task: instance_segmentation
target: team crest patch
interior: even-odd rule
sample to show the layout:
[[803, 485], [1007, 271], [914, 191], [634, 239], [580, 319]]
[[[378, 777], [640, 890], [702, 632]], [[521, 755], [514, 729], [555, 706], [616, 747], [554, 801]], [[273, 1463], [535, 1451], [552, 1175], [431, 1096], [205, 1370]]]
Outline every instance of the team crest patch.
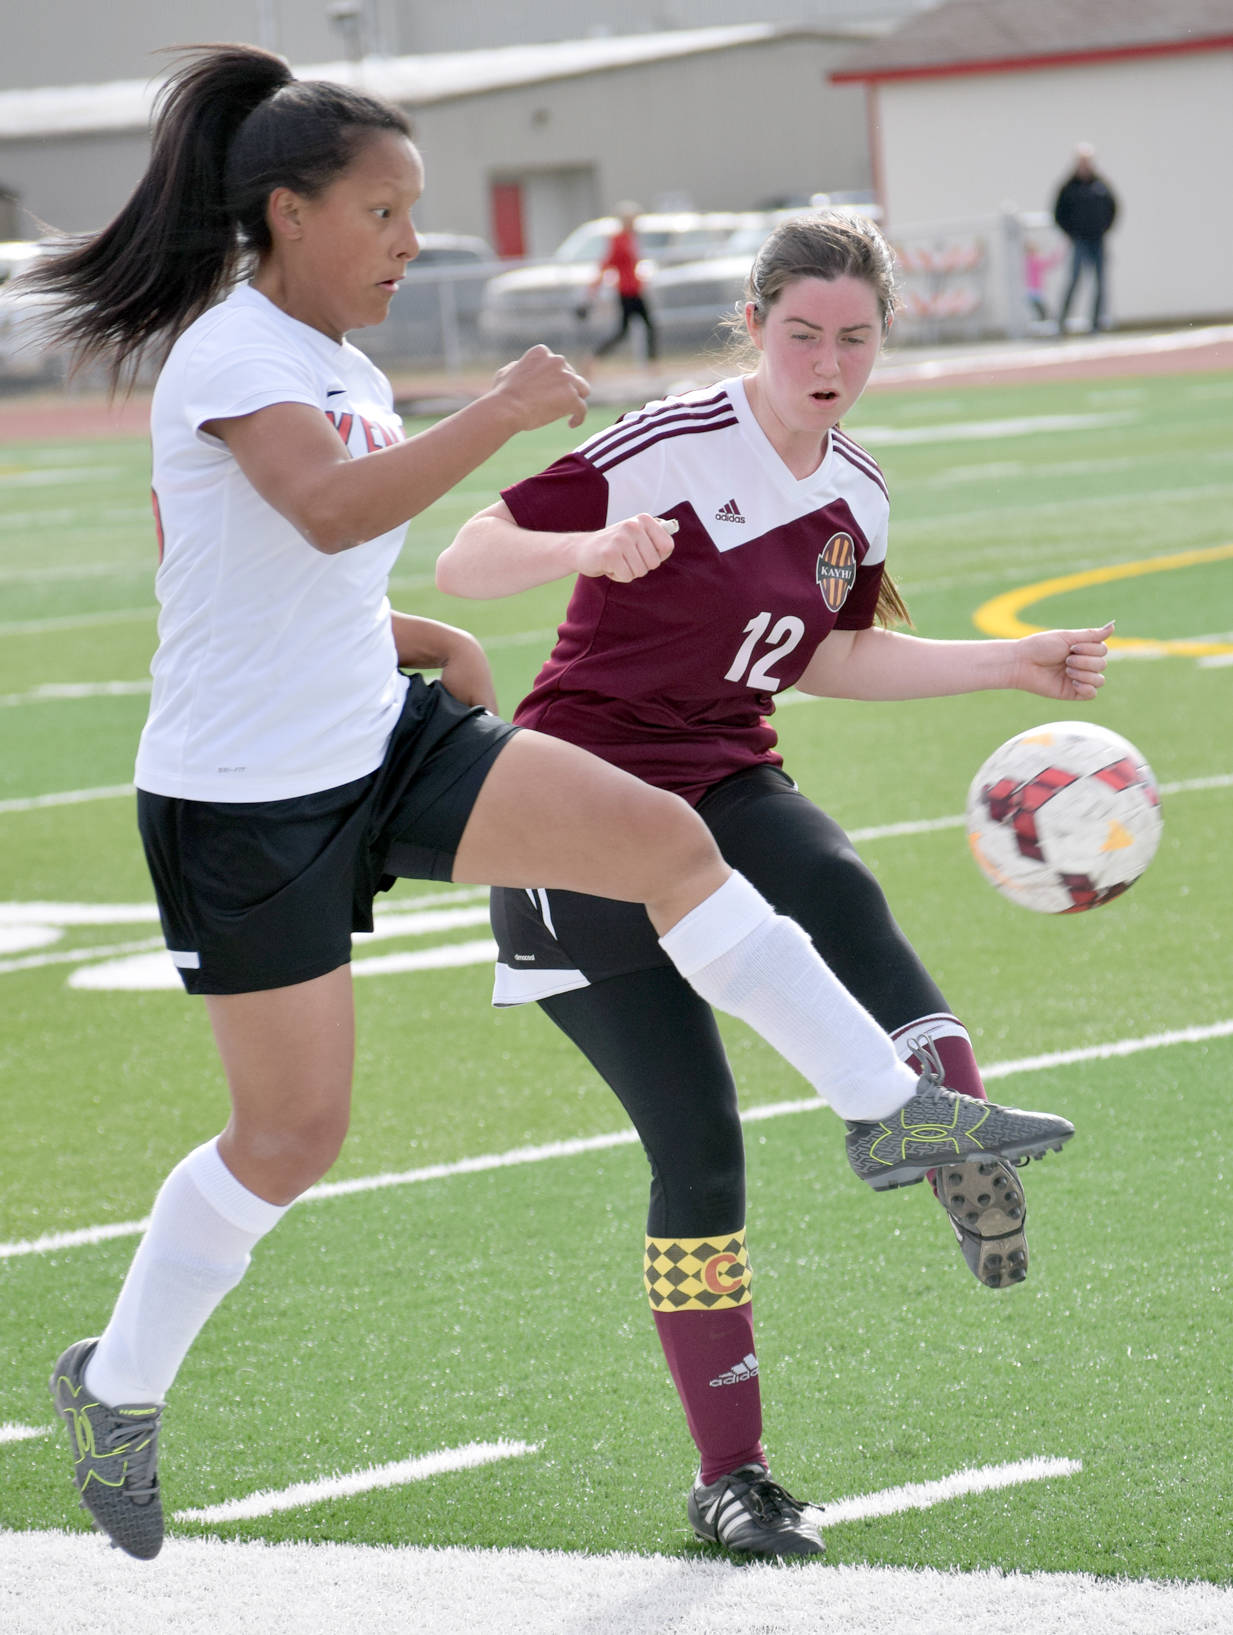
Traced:
[[855, 541], [847, 532], [836, 532], [827, 542], [817, 559], [816, 580], [826, 606], [831, 612], [836, 613], [841, 609], [855, 581], [857, 568]]

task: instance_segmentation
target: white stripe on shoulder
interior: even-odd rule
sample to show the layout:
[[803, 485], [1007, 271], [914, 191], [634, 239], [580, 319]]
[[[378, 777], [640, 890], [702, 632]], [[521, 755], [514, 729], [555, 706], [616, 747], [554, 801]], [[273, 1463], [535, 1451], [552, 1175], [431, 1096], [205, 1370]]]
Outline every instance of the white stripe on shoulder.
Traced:
[[880, 466], [866, 450], [837, 428], [833, 428], [831, 434], [833, 445], [837, 453], [875, 482], [885, 495], [889, 492]]
[[666, 426], [688, 424], [696, 420], [700, 425], [732, 408], [726, 389], [655, 401], [624, 416], [613, 425], [597, 433], [581, 445], [580, 451], [594, 461], [609, 452], [657, 431]]

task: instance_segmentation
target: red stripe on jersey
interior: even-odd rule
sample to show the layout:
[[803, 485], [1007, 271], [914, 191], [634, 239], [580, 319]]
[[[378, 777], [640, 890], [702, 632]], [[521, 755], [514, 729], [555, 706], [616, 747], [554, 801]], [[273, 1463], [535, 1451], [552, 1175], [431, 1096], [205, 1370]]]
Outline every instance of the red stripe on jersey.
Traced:
[[888, 489], [880, 468], [870, 455], [858, 444], [837, 429], [833, 428], [831, 433], [832, 443], [836, 453], [842, 456], [871, 479], [889, 499]]
[[156, 534], [157, 550], [157, 561], [160, 566], [164, 558], [165, 548], [165, 537], [160, 506], [157, 491], [151, 486], [151, 497]]

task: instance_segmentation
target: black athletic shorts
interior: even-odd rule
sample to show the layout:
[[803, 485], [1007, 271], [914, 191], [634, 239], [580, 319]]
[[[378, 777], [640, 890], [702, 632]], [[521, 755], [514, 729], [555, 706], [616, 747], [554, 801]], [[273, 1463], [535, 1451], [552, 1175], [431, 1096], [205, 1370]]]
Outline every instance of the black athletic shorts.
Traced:
[[189, 993], [227, 994], [271, 989], [310, 980], [350, 961], [351, 932], [372, 930], [372, 899], [398, 877], [449, 880], [458, 844], [480, 788], [497, 754], [517, 729], [481, 708], [464, 705], [439, 684], [414, 675], [380, 767], [368, 775], [335, 788], [283, 800], [264, 802], [202, 802], [138, 792], [138, 820], [168, 948]]
[[[561, 890], [495, 888], [491, 894], [491, 920], [498, 951], [493, 1001], [496, 1006], [520, 1004], [579, 989], [616, 977], [672, 965], [642, 905]], [[778, 768], [766, 764], [734, 774], [715, 785], [703, 797], [696, 808], [714, 834], [728, 814], [737, 815], [770, 796], [796, 793], [794, 782]]]
[[[843, 828], [798, 791], [789, 776], [774, 766], [759, 765], [731, 775], [710, 788], [696, 806], [726, 861], [760, 890], [774, 908], [800, 925], [836, 976], [889, 1032], [916, 1018], [951, 1009], [894, 918], [875, 874], [860, 860]], [[606, 981], [670, 965], [643, 906], [556, 890], [519, 891], [506, 888], [492, 892], [492, 922], [499, 950], [493, 1003], [504, 1005], [571, 994]]]

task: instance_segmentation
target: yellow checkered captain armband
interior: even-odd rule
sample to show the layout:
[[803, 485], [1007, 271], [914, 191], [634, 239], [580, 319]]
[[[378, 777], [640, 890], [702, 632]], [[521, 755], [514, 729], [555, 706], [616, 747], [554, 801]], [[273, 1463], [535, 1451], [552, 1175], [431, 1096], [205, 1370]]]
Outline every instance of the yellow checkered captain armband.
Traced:
[[707, 1238], [678, 1240], [646, 1237], [644, 1280], [651, 1307], [657, 1310], [708, 1310], [741, 1306], [751, 1301], [751, 1273], [743, 1228], [739, 1232]]

